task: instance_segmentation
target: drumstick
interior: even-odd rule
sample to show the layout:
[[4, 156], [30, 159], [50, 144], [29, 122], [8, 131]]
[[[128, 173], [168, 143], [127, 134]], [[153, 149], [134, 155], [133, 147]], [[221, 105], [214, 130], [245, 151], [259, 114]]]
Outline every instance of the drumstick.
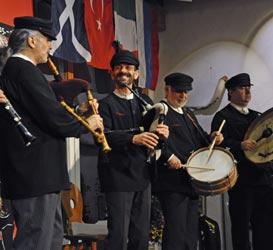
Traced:
[[[213, 171], [216, 169], [212, 168], [208, 168], [204, 167], [206, 168], [202, 167], [193, 166], [189, 166], [186, 164], [181, 164], [181, 166], [180, 164], [181, 168], [189, 168], [198, 169], [206, 171]], [[162, 164], [165, 166], [168, 166], [168, 164], [166, 163]]]
[[208, 168], [200, 167], [192, 166], [184, 165], [180, 165], [184, 168], [189, 168], [198, 169], [206, 171], [213, 171], [216, 169], [212, 168]]
[[[205, 165], [208, 163], [212, 155], [213, 149], [216, 141], [216, 137], [215, 137], [209, 148], [208, 157], [206, 162]], [[225, 119], [224, 119], [221, 124], [217, 132], [221, 132], [222, 129], [226, 121]]]

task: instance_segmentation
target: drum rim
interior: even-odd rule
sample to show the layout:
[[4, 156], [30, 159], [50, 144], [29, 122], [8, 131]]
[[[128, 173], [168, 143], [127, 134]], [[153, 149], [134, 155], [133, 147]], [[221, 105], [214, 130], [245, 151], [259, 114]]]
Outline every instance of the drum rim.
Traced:
[[198, 180], [198, 179], [193, 178], [195, 177], [191, 177], [191, 181], [194, 181], [196, 183], [201, 183], [199, 184], [207, 183], [208, 185], [221, 184], [221, 181], [223, 181], [229, 178], [234, 176], [236, 174], [238, 175], [237, 171], [238, 172], [236, 165], [233, 165], [229, 175], [226, 175], [220, 179], [216, 181], [206, 181], [208, 182]]
[[[212, 150], [220, 151], [226, 153], [227, 153], [228, 157], [229, 155], [233, 163], [232, 168], [235, 166], [236, 168], [236, 161], [232, 153], [227, 149], [222, 147], [217, 147], [217, 146]], [[188, 159], [186, 164], [189, 165], [191, 159], [199, 153], [205, 151], [205, 150], [209, 150], [209, 147], [202, 147], [191, 154], [191, 155]], [[190, 169], [186, 169], [187, 172], [190, 178], [201, 182], [205, 182], [203, 181], [199, 180], [193, 177], [190, 173]], [[207, 181], [207, 183], [214, 183], [219, 181], [220, 180], [216, 180], [212, 181]], [[226, 177], [228, 176], [226, 175], [221, 178], [222, 179]]]
[[[217, 146], [216, 146], [212, 149], [215, 150], [222, 151], [227, 153], [233, 160], [235, 163], [235, 159], [233, 155], [230, 151], [229, 149]], [[200, 148], [192, 153], [188, 159], [187, 161], [187, 165], [188, 163], [193, 156], [203, 151], [205, 151], [205, 149], [208, 149], [209, 151], [209, 147], [204, 147]]]
[[[237, 183], [238, 177], [238, 172], [237, 168], [236, 161], [232, 153], [228, 149], [221, 147], [214, 147], [214, 149], [212, 150], [220, 151], [227, 154], [230, 158], [232, 160], [233, 164], [230, 171], [228, 175], [223, 176], [221, 179], [212, 181], [201, 181], [193, 177], [192, 177], [187, 168], [187, 172], [191, 180], [191, 184], [194, 189], [199, 195], [210, 196], [211, 196], [224, 193], [233, 188], [236, 183]], [[209, 150], [209, 147], [204, 147], [197, 150], [191, 154], [187, 161], [187, 165], [189, 165], [191, 160], [199, 153], [204, 151]], [[205, 184], [206, 184], [212, 188], [210, 190], [206, 189], [205, 190]], [[200, 184], [204, 184], [204, 185], [203, 186]]]
[[192, 184], [192, 185], [194, 189], [199, 195], [208, 196], [212, 196], [225, 193], [226, 192], [232, 189], [236, 184], [239, 176], [238, 173], [236, 166], [235, 165], [234, 172], [234, 177], [232, 178], [226, 178], [225, 180], [229, 179], [230, 180], [229, 183], [231, 185], [226, 185], [222, 187], [220, 187], [216, 189], [212, 189], [208, 190], [202, 189], [198, 187], [197, 186]]

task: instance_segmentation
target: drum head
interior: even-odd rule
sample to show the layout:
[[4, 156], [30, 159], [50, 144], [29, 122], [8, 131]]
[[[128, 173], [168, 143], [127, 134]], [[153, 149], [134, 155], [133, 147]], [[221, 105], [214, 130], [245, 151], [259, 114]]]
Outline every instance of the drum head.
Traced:
[[[220, 180], [226, 177], [230, 174], [233, 167], [235, 167], [233, 155], [228, 151], [224, 149], [216, 147], [213, 151], [212, 155], [208, 163], [206, 164], [208, 158], [209, 148], [204, 148], [200, 149], [191, 155], [192, 156], [188, 159], [187, 166], [192, 168], [187, 168], [189, 175], [193, 178], [199, 181], [206, 182], [215, 182]], [[198, 168], [205, 168], [203, 169], [196, 169]]]
[[257, 149], [254, 151], [244, 151], [245, 155], [248, 159], [254, 163], [258, 164], [261, 163], [265, 163], [273, 160], [273, 108], [272, 108], [263, 113], [263, 114], [253, 121], [246, 133], [244, 139], [251, 139], [256, 141], [257, 143]]

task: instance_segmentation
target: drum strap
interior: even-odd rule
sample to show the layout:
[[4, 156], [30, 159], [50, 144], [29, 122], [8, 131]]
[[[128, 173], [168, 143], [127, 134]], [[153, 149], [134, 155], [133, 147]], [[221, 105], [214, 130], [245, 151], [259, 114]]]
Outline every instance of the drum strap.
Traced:
[[[197, 120], [192, 117], [189, 113], [187, 108], [182, 108], [183, 112], [184, 116], [185, 114], [185, 119], [186, 117], [186, 115], [197, 130], [200, 135], [203, 139], [206, 144], [209, 145], [210, 145], [210, 142], [207, 137], [200, 125], [198, 124]], [[162, 100], [161, 103], [164, 103], [169, 106], [169, 105], [166, 101]], [[184, 120], [187, 122], [186, 119]]]
[[198, 132], [207, 144], [208, 145], [210, 145], [210, 141], [208, 139], [205, 135], [202, 128], [201, 127], [198, 123], [189, 113], [186, 109], [183, 109], [183, 111], [185, 114], [189, 119], [197, 130]]

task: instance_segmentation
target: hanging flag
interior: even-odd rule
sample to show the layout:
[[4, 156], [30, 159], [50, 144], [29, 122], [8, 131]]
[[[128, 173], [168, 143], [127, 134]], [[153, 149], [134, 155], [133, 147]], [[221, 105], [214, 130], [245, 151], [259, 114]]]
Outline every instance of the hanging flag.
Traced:
[[1, 2], [0, 0], [0, 22], [13, 26], [13, 21], [14, 17], [21, 16], [33, 16], [33, 4], [32, 0], [10, 0], [6, 1], [2, 0]]
[[57, 39], [57, 40], [52, 42], [52, 47], [51, 54], [56, 57], [61, 58], [70, 62], [79, 63], [91, 60], [91, 52], [90, 54], [86, 33], [83, 17], [83, 0], [52, 0], [51, 7], [51, 17], [53, 24], [53, 32]]
[[136, 53], [139, 59], [140, 63], [139, 71], [140, 73], [138, 85], [143, 88], [147, 88], [155, 90], [158, 78], [159, 64], [158, 56], [159, 50], [159, 45], [157, 23], [157, 10], [155, 5], [146, 2], [142, 0], [114, 0], [114, 9], [115, 31], [115, 40], [119, 41], [123, 49], [126, 49]]
[[158, 14], [156, 6], [145, 1], [140, 1], [136, 0], [136, 13], [137, 28], [138, 48], [138, 52], [140, 63], [140, 77], [139, 86], [145, 88], [155, 90], [157, 83], [158, 79], [159, 67], [159, 48], [158, 27], [158, 23], [157, 16]]
[[[119, 41], [122, 48], [128, 50], [132, 52], [137, 52], [137, 38], [136, 17], [136, 9], [135, 0], [115, 0], [113, 1], [114, 5], [114, 11], [115, 33], [115, 40]], [[142, 2], [142, 0], [138, 1]]]
[[110, 69], [110, 61], [114, 53], [114, 50], [112, 46], [112, 43], [114, 39], [114, 28], [113, 23], [112, 4], [112, 0], [100, 0], [102, 1], [94, 0], [84, 0], [84, 20], [90, 49], [92, 53], [92, 60], [88, 63], [93, 67], [101, 69]]

